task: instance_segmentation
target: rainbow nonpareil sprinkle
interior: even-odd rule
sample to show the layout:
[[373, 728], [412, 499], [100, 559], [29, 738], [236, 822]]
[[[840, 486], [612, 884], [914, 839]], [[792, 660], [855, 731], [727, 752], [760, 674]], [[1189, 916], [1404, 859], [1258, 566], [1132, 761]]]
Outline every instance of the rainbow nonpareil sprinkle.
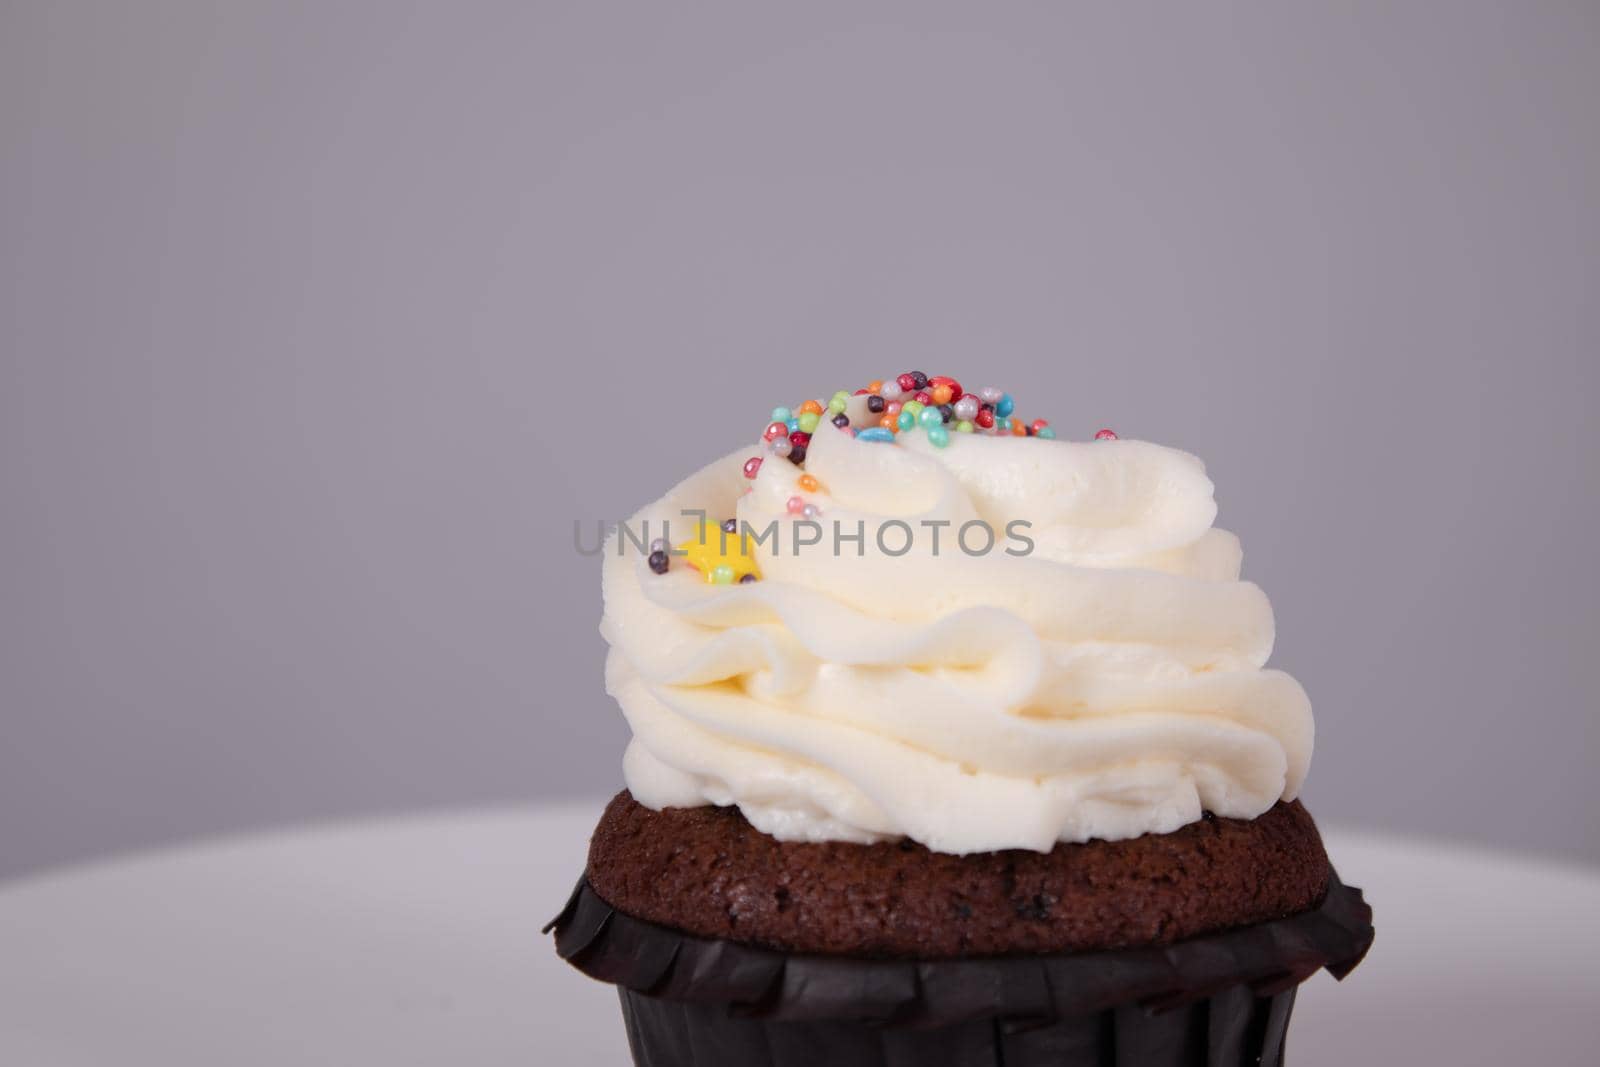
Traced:
[[[812, 435], [824, 419], [861, 442], [893, 443], [904, 433], [921, 431], [935, 448], [948, 447], [953, 433], [1052, 439], [1057, 435], [1046, 419], [1026, 421], [1016, 415], [1014, 397], [994, 386], [968, 392], [956, 378], [911, 371], [873, 382], [853, 392], [840, 389], [826, 402], [811, 399], [795, 406], [774, 408], [761, 438], [766, 455], [752, 455], [744, 462], [744, 477], [754, 480], [768, 456], [787, 460], [803, 470]], [[1103, 429], [1095, 439], [1116, 439], [1113, 433]]]

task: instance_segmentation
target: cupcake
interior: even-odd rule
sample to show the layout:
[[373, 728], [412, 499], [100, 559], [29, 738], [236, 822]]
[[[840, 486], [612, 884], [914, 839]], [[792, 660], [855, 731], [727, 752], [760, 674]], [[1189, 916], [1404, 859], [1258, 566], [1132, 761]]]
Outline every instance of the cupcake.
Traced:
[[617, 986], [636, 1064], [767, 1065], [1271, 1064], [1281, 1062], [1296, 985], [1322, 967], [1343, 978], [1371, 945], [1370, 909], [1333, 871], [1311, 817], [1296, 799], [1311, 760], [1311, 703], [1291, 676], [1265, 667], [1275, 634], [1270, 607], [1259, 588], [1241, 580], [1239, 540], [1214, 526], [1213, 486], [1194, 456], [1102, 430], [1088, 441], [1059, 440], [1046, 420], [1023, 421], [1007, 393], [913, 372], [773, 412], [757, 444], [712, 463], [619, 527], [603, 562], [608, 688], [632, 727], [621, 792], [601, 815], [582, 880], [553, 924], [558, 952], [582, 972]]

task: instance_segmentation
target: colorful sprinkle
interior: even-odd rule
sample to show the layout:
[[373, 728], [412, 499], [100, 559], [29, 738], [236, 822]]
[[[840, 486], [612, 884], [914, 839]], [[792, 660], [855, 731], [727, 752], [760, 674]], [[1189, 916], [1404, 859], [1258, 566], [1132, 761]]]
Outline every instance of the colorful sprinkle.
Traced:
[[786, 507], [789, 514], [800, 514], [806, 505], [806, 501], [801, 496], [792, 496], [787, 500]]
[[662, 550], [651, 551], [648, 557], [648, 565], [653, 572], [659, 575], [667, 573], [670, 566], [670, 558], [667, 552]]
[[1094, 435], [1094, 440], [1118, 440], [1118, 435], [1112, 430], [1108, 428], [1103, 428]]
[[[952, 434], [1056, 438], [1056, 433], [1047, 419], [1026, 420], [1016, 415], [1016, 398], [993, 385], [968, 392], [955, 377], [927, 374], [917, 370], [867, 382], [864, 388], [837, 390], [826, 401], [810, 399], [791, 407], [776, 407], [762, 436], [767, 453], [785, 458], [803, 471], [810, 439], [825, 420], [854, 439], [877, 443], [894, 442], [900, 434], [922, 430], [934, 448], [948, 448]], [[797, 516], [817, 507], [798, 496], [788, 502], [788, 510]], [[764, 459], [758, 454], [745, 460], [745, 477], [755, 479]], [[802, 474], [798, 484], [803, 493], [816, 493], [821, 485], [810, 475]], [[1117, 439], [1110, 430], [1102, 430], [1095, 439]]]
[[746, 574], [760, 578], [760, 570], [748, 536], [741, 534], [728, 534], [716, 524], [705, 523], [700, 526], [697, 536], [677, 546], [688, 565], [699, 571], [708, 583], [729, 584]]

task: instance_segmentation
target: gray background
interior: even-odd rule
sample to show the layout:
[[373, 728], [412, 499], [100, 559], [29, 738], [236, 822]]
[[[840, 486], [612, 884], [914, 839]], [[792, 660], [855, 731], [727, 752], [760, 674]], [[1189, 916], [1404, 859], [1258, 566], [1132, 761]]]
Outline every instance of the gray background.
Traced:
[[1218, 483], [1222, 515], [1279, 612], [1279, 663], [1313, 694], [1320, 736], [1308, 797], [1318, 815], [1600, 860], [1595, 573], [1600, 136], [1600, 15], [1593, 3], [920, 6], [913, 9], [814, 6], [11, 3], [0, 4], [0, 874], [193, 835], [324, 816], [613, 790], [626, 728], [602, 692], [597, 563], [572, 552], [572, 519], [618, 518], [759, 428], [766, 408], [913, 366], [1007, 386], [1075, 437], [1106, 425], [1200, 453]]

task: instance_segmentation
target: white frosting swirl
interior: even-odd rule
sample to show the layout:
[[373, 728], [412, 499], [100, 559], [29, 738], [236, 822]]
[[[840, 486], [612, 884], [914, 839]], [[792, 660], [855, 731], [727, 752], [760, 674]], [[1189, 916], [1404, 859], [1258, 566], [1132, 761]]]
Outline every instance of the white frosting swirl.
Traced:
[[[675, 544], [693, 535], [687, 508], [779, 531], [757, 550], [764, 580], [736, 586], [710, 586], [679, 560], [665, 576], [652, 573], [632, 541], [613, 538], [604, 567], [607, 684], [633, 729], [624, 772], [633, 797], [651, 808], [736, 804], [756, 827], [780, 839], [869, 841], [906, 836], [940, 852], [962, 853], [1169, 832], [1210, 812], [1249, 819], [1298, 792], [1310, 762], [1313, 728], [1309, 700], [1288, 674], [1263, 668], [1273, 644], [1272, 610], [1258, 586], [1239, 580], [1240, 550], [1235, 536], [1211, 527], [1216, 509], [1202, 463], [1188, 454], [1141, 441], [1074, 442], [958, 434], [940, 451], [914, 430], [894, 444], [859, 442], [823, 424], [811, 441], [806, 467], [821, 483], [821, 544], [796, 547], [797, 522], [785, 509], [801, 472], [787, 461], [767, 460], [752, 486], [741, 474], [747, 448], [712, 464], [630, 519], [628, 529], [654, 539], [668, 521]], [[992, 552], [970, 556], [956, 542], [959, 528], [983, 519], [997, 534]], [[965, 546], [980, 550], [988, 538], [971, 526]], [[1014, 519], [1033, 550], [1004, 535]], [[834, 545], [835, 522], [845, 535], [866, 535]]]

